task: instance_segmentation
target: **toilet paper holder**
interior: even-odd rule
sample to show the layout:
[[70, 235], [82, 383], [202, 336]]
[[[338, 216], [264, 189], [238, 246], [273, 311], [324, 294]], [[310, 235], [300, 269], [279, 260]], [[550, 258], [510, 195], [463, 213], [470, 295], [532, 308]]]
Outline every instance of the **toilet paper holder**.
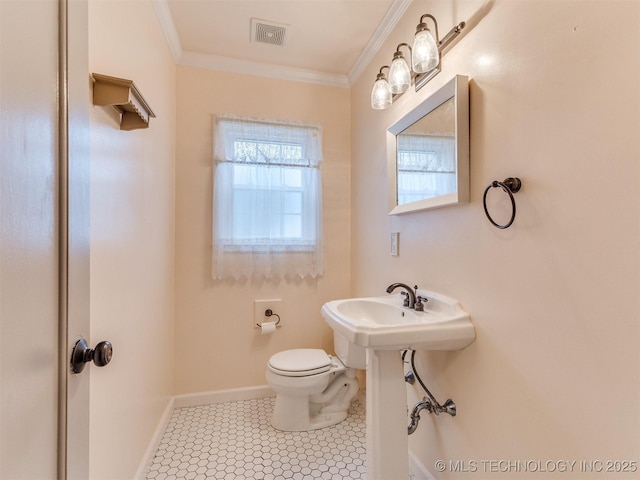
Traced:
[[[279, 326], [280, 320], [281, 320], [279, 315], [275, 313], [270, 309], [266, 309], [264, 313], [265, 317], [277, 316], [277, 320], [275, 324], [276, 327]], [[262, 324], [256, 324], [257, 327], [262, 328]]]

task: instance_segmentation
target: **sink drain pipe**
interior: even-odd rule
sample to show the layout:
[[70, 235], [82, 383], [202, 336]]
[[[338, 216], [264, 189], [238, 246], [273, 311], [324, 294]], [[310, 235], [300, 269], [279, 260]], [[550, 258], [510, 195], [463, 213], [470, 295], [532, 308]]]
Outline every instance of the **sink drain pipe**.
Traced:
[[[441, 413], [446, 413], [454, 417], [457, 412], [455, 403], [451, 399], [447, 399], [444, 404], [440, 404], [429, 390], [421, 379], [415, 367], [415, 351], [412, 349], [410, 358], [412, 371], [405, 375], [406, 382], [413, 384], [416, 378], [426, 393], [428, 397], [424, 397], [422, 401], [417, 403], [410, 414], [411, 422], [408, 427], [408, 435], [412, 434], [417, 429], [420, 418], [420, 411], [425, 410], [429, 413], [433, 413], [437, 415]], [[408, 350], [405, 350], [402, 356], [403, 362]]]

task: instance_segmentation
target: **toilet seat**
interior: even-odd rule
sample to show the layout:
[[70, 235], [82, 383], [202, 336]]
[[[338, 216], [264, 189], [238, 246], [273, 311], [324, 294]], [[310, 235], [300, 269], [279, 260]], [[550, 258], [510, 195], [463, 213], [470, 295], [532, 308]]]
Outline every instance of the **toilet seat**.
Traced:
[[293, 349], [284, 351], [274, 354], [269, 360], [268, 367], [273, 373], [284, 376], [293, 377], [299, 377], [315, 375], [329, 371], [332, 366], [332, 358], [323, 349]]

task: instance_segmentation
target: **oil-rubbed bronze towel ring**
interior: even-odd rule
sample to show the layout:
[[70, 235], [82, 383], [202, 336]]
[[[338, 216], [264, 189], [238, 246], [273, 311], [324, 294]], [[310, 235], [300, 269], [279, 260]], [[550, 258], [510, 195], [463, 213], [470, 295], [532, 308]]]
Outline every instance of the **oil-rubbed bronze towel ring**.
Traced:
[[[516, 213], [516, 205], [513, 193], [517, 193], [520, 189], [522, 185], [521, 180], [517, 177], [509, 177], [502, 182], [494, 181], [489, 184], [484, 191], [483, 200], [484, 211], [489, 221], [496, 227], [500, 229], [505, 229], [511, 226], [515, 219]], [[496, 187], [500, 187], [509, 195], [512, 207], [512, 214], [508, 223], [503, 225], [496, 223], [491, 217], [487, 208], [486, 198], [489, 190]]]

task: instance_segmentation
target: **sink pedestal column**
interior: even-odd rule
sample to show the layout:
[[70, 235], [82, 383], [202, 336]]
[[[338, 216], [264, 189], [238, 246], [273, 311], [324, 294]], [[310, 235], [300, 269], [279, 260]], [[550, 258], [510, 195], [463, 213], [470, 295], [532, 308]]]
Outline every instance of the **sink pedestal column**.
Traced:
[[367, 479], [372, 480], [404, 480], [408, 478], [408, 466], [407, 397], [404, 376], [404, 370], [400, 352], [396, 350], [375, 350], [368, 347], [367, 352], [366, 390], [366, 428], [367, 450]]

